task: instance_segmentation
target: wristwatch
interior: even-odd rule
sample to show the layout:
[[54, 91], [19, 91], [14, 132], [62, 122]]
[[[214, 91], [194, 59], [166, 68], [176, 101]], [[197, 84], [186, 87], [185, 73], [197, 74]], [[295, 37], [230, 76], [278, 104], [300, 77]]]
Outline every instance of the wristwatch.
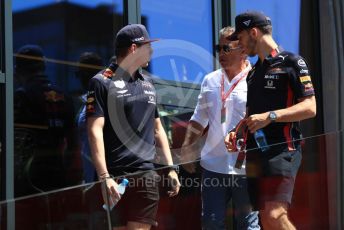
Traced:
[[171, 165], [167, 168], [170, 170], [172, 170], [176, 171], [177, 175], [179, 172], [179, 166], [177, 165]]
[[269, 118], [271, 122], [271, 123], [276, 122], [277, 116], [277, 115], [274, 111], [270, 111], [269, 114]]

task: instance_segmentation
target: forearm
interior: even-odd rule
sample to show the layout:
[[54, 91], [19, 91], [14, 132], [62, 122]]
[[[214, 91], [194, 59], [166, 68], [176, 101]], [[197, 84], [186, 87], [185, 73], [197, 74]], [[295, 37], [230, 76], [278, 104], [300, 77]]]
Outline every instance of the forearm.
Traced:
[[186, 130], [185, 138], [183, 143], [183, 147], [185, 147], [189, 146], [193, 144], [202, 136], [204, 129], [200, 124], [194, 121], [190, 121], [187, 127], [187, 132]]
[[276, 113], [276, 117], [273, 121], [269, 116], [270, 112], [268, 111], [264, 113], [258, 114], [254, 114], [249, 116], [246, 123], [251, 133], [253, 133], [257, 130], [265, 127], [272, 122], [296, 122], [316, 116], [316, 102], [314, 96], [309, 96], [311, 97], [304, 98], [298, 103], [292, 106], [287, 108], [273, 111]]
[[102, 177], [110, 175], [108, 173], [108, 172], [106, 164], [105, 151], [104, 143], [103, 138], [103, 131], [101, 126], [94, 125], [92, 124], [88, 124], [88, 134], [89, 144], [91, 152], [93, 163], [96, 169], [98, 177]]
[[314, 117], [316, 114], [316, 103], [314, 95], [290, 107], [284, 109], [276, 110], [275, 112], [277, 116], [276, 122], [295, 122], [303, 120]]
[[[161, 123], [160, 118], [156, 118], [155, 123], [155, 135], [156, 145], [160, 150], [161, 156], [160, 160], [161, 159], [159, 163], [165, 165], [173, 165], [173, 161], [166, 133]], [[173, 196], [177, 195], [179, 191], [180, 183], [178, 179], [177, 171], [172, 169], [171, 167], [168, 173], [168, 177], [171, 181], [172, 186], [171, 190], [167, 192], [170, 197]]]
[[191, 161], [196, 159], [198, 155], [199, 146], [196, 144], [200, 139], [204, 131], [204, 128], [198, 123], [194, 121], [190, 121], [188, 125], [181, 151], [181, 156], [184, 160], [185, 161]]
[[98, 177], [100, 177], [106, 175], [108, 172], [106, 164], [105, 155], [105, 151], [103, 142], [102, 137], [99, 137], [90, 135], [89, 138], [90, 147], [92, 156], [93, 163], [96, 169]]
[[160, 120], [158, 121], [156, 121], [155, 132], [156, 147], [159, 149], [159, 153], [161, 154], [160, 163], [166, 165], [173, 165], [173, 161], [172, 157], [168, 140], [166, 133], [164, 129], [161, 124]]

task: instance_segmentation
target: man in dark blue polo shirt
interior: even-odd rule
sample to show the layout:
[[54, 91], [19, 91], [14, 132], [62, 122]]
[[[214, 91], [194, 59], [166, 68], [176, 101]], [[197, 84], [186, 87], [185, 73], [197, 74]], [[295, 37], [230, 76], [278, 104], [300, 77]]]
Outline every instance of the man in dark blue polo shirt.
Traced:
[[[301, 133], [299, 127], [299, 121], [313, 117], [316, 113], [316, 103], [313, 86], [307, 65], [303, 58], [295, 54], [285, 51], [275, 43], [272, 37], [272, 27], [271, 20], [260, 12], [251, 11], [235, 16], [236, 32], [230, 36], [228, 40], [239, 40], [239, 44], [249, 56], [259, 55], [258, 61], [248, 75], [247, 79], [248, 87], [246, 123], [249, 131], [247, 138], [247, 172], [250, 197], [260, 213], [263, 229], [296, 229], [288, 218], [287, 213], [291, 201], [296, 174], [301, 162], [301, 152], [300, 143]], [[268, 151], [258, 147], [254, 138], [254, 134], [259, 129], [263, 130], [268, 146]], [[229, 150], [233, 148], [232, 141], [226, 141]], [[230, 139], [231, 133], [226, 140]]]
[[[147, 66], [152, 53], [151, 42], [156, 40], [150, 40], [145, 27], [140, 24], [132, 24], [124, 27], [117, 33], [115, 43], [115, 52], [117, 59], [117, 64], [113, 63], [106, 69], [92, 78], [90, 82], [87, 103], [87, 116], [89, 140], [93, 159], [99, 179], [105, 181], [107, 191], [103, 188], [104, 202], [111, 206], [113, 202], [119, 201], [111, 214], [113, 226], [131, 229], [149, 229], [153, 225], [157, 225], [156, 216], [159, 198], [158, 183], [158, 177], [153, 163], [156, 153], [155, 146], [161, 148], [165, 165], [173, 165], [172, 159], [166, 134], [162, 126], [156, 107], [156, 92], [151, 80], [137, 69]], [[130, 184], [122, 198], [118, 191], [117, 181], [113, 180], [110, 175], [116, 176], [127, 175]], [[172, 188], [169, 192], [170, 197], [177, 195], [179, 190], [179, 181], [176, 173], [172, 168], [168, 174], [169, 178], [174, 181]], [[106, 202], [106, 194], [110, 195], [110, 203]]]
[[16, 165], [15, 169], [16, 175], [15, 192], [16, 196], [22, 196], [44, 191], [48, 191], [76, 184], [80, 182], [79, 158], [77, 152], [76, 131], [74, 121], [74, 108], [71, 98], [58, 87], [51, 82], [45, 72], [46, 66], [43, 50], [40, 46], [32, 44], [28, 44], [19, 48], [16, 54], [15, 61], [15, 71], [14, 75], [16, 86], [14, 94], [14, 115], [15, 153]]

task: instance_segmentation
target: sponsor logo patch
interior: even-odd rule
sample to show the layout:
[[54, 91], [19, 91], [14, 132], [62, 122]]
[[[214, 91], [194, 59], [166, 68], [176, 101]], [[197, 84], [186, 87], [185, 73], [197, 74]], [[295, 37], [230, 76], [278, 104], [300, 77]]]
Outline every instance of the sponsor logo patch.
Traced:
[[103, 73], [103, 79], [107, 79], [112, 77], [113, 73], [111, 70], [112, 69], [106, 69]]
[[126, 93], [128, 90], [119, 90], [121, 91], [117, 91], [117, 93], [122, 94]]
[[115, 82], [114, 80], [114, 85], [118, 88], [123, 89], [125, 86], [125, 82], [122, 80], [116, 80]]
[[300, 77], [301, 84], [302, 83], [310, 81], [309, 82], [311, 81], [311, 77], [309, 76], [302, 76], [304, 77]]
[[155, 99], [155, 97], [153, 96], [149, 96], [149, 98], [148, 103], [152, 104], [156, 104]]
[[279, 78], [279, 76], [277, 75], [265, 75], [264, 77], [265, 79], [269, 79], [278, 80]]
[[302, 67], [306, 67], [306, 64], [304, 60], [303, 59], [299, 59], [298, 61], [298, 65]]
[[87, 103], [91, 103], [94, 102], [95, 98], [94, 100], [94, 97], [90, 97], [87, 99]]
[[276, 89], [276, 87], [274, 85], [274, 81], [272, 80], [268, 80], [266, 84], [267, 85], [263, 87], [265, 88], [270, 89]]
[[46, 101], [53, 102], [65, 101], [64, 100], [64, 95], [56, 92], [57, 91], [50, 90], [52, 91], [44, 92]]
[[87, 113], [94, 113], [95, 111], [94, 106], [92, 105], [87, 105]]
[[151, 83], [147, 81], [143, 81], [142, 84], [144, 86], [150, 88], [152, 88], [152, 84]]
[[308, 74], [310, 72], [306, 69], [301, 69], [300, 72], [300, 74]]
[[153, 91], [144, 90], [144, 93], [148, 95], [152, 95], [155, 96], [155, 92]]
[[287, 74], [286, 73], [282, 68], [275, 67], [277, 68], [272, 68], [268, 70], [266, 74], [269, 75], [283, 74]]

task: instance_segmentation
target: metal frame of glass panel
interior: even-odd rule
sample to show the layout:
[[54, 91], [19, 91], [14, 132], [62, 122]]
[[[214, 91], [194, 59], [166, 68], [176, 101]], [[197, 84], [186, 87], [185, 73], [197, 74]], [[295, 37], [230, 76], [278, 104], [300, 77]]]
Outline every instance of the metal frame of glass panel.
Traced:
[[[5, 72], [3, 75], [3, 79], [5, 86], [5, 91], [6, 126], [6, 148], [5, 152], [6, 156], [6, 165], [5, 169], [6, 175], [6, 188], [5, 188], [7, 200], [13, 199], [14, 195], [14, 185], [13, 181], [14, 175], [13, 148], [14, 150], [13, 133], [13, 69], [12, 28], [12, 1], [11, 0], [7, 1], [4, 1], [4, 8], [0, 9], [4, 12], [1, 12], [4, 17], [4, 31], [0, 31], [2, 33], [4, 32], [4, 48], [3, 48], [5, 60]], [[7, 229], [11, 228], [14, 229], [15, 227], [14, 213], [15, 213], [14, 203], [10, 202], [7, 206]]]
[[[235, 12], [235, 0], [228, 0], [230, 1], [224, 0], [214, 0], [213, 3], [213, 40], [216, 44], [219, 40], [219, 31], [225, 26], [229, 26], [229, 25], [233, 26], [234, 22]], [[219, 62], [214, 61], [214, 65], [215, 69], [221, 68], [220, 67]], [[214, 51], [214, 57], [215, 55], [217, 60], [218, 59], [218, 55], [219, 54]]]
[[123, 15], [125, 24], [136, 23], [141, 23], [141, 1], [139, 0], [132, 0], [130, 1], [124, 1], [124, 13]]
[[0, 83], [5, 83], [5, 74], [0, 71]]

